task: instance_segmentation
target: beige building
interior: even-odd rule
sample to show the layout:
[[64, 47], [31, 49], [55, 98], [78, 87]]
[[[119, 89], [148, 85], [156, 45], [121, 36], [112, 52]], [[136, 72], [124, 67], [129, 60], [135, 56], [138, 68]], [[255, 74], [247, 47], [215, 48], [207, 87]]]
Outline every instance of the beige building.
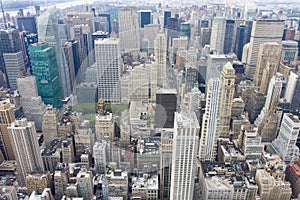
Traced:
[[28, 122], [26, 118], [21, 118], [23, 119], [17, 120], [8, 127], [8, 132], [12, 140], [12, 145], [16, 159], [17, 163], [17, 173], [18, 171], [17, 179], [20, 186], [25, 186], [25, 182], [27, 174], [33, 171], [44, 171], [44, 167], [39, 147], [36, 135], [36, 132], [34, 122]]
[[233, 103], [235, 87], [235, 71], [231, 63], [230, 64], [229, 62], [225, 64], [221, 73], [221, 80], [220, 78], [221, 89], [219, 109], [220, 109], [219, 113], [220, 117], [219, 126], [219, 133], [221, 137], [229, 137], [230, 128], [231, 112], [232, 107]]
[[255, 180], [258, 186], [258, 192], [261, 199], [267, 200], [271, 200], [275, 199], [280, 200], [290, 200], [292, 193], [292, 191], [290, 183], [282, 180], [281, 179], [277, 179], [272, 176], [264, 169], [258, 169], [256, 172]]
[[276, 42], [268, 42], [260, 45], [258, 57], [257, 64], [254, 77], [254, 81], [255, 85], [259, 87], [260, 92], [264, 93], [265, 94], [267, 93], [268, 85], [270, 80], [276, 73], [278, 69], [280, 60], [281, 50], [281, 45], [280, 45]]
[[31, 173], [26, 176], [26, 180], [27, 194], [30, 195], [33, 191], [37, 191], [41, 192], [45, 189], [43, 188], [50, 188], [52, 184], [52, 179], [50, 176], [50, 172], [48, 171], [49, 172], [37, 173]]
[[52, 140], [56, 138], [58, 138], [58, 134], [57, 124], [59, 121], [59, 112], [55, 109], [50, 107], [45, 113], [43, 117], [42, 128], [44, 139], [46, 146], [48, 146], [50, 145]]
[[127, 199], [128, 197], [128, 180], [128, 173], [119, 169], [115, 169], [114, 171], [108, 171], [107, 175], [106, 173], [106, 178], [108, 182], [108, 199], [113, 198], [120, 198]]
[[13, 151], [12, 142], [8, 132], [7, 128], [11, 123], [15, 121], [15, 117], [13, 108], [8, 99], [7, 100], [1, 101], [0, 102], [0, 118], [1, 122], [0, 127], [0, 137], [4, 150], [4, 157], [8, 160], [15, 160], [14, 152]]

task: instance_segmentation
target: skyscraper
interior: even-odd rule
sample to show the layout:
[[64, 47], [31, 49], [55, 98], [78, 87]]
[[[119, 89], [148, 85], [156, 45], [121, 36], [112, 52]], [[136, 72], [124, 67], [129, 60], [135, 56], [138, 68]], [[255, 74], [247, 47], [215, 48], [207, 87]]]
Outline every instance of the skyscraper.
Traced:
[[284, 113], [280, 128], [280, 130], [277, 138], [271, 143], [270, 147], [287, 163], [291, 163], [298, 159], [300, 155], [299, 147], [297, 145], [297, 139], [299, 138], [299, 134], [300, 124], [299, 117], [294, 115], [290, 113]]
[[220, 121], [219, 126], [220, 132], [220, 136], [227, 137], [229, 137], [230, 128], [231, 112], [232, 104], [233, 104], [235, 85], [235, 71], [231, 63], [229, 63], [229, 62], [225, 64], [221, 73], [221, 81], [220, 79], [221, 85], [220, 108]]
[[226, 24], [225, 31], [224, 42], [223, 53], [226, 54], [230, 53], [231, 51], [232, 43], [234, 42], [233, 40], [235, 21], [231, 19], [226, 19]]
[[107, 102], [120, 102], [120, 70], [119, 39], [113, 38], [107, 38], [103, 39], [99, 39], [95, 40], [95, 50], [97, 70], [98, 97], [103, 99]]
[[23, 57], [23, 53], [20, 51], [16, 53], [4, 53], [3, 56], [5, 64], [6, 72], [8, 80], [7, 78], [6, 82], [7, 80], [7, 84], [11, 89], [12, 90], [16, 90], [17, 88], [17, 78], [20, 72], [22, 73], [25, 72], [25, 65]]
[[48, 108], [46, 112], [44, 113], [43, 117], [42, 126], [42, 130], [44, 138], [44, 141], [46, 146], [50, 146], [52, 140], [58, 138], [58, 127], [57, 125], [59, 121], [59, 111], [56, 111], [58, 110], [52, 108]]
[[221, 94], [220, 89], [221, 85], [220, 80], [219, 78], [214, 78], [216, 79], [210, 78], [208, 83], [206, 97], [206, 103], [205, 112], [203, 116], [203, 117], [200, 142], [199, 147], [199, 159], [202, 161], [209, 161], [213, 162], [214, 161], [217, 154], [217, 140], [219, 136], [219, 132], [220, 110], [220, 96]]
[[20, 94], [20, 102], [23, 108], [23, 110], [24, 114], [29, 121], [33, 121], [35, 124], [37, 132], [38, 131], [42, 131], [42, 119], [44, 114], [46, 110], [46, 106], [39, 95], [38, 96], [38, 91], [36, 83], [36, 80], [34, 76], [22, 76], [18, 78], [17, 77], [17, 82], [18, 90]]
[[0, 69], [5, 73], [6, 79], [8, 79], [7, 76], [6, 70], [5, 69], [3, 53], [16, 53], [20, 51], [22, 51], [21, 42], [19, 38], [19, 34], [17, 30], [15, 29], [10, 29], [6, 30], [0, 30]]
[[266, 42], [276, 42], [281, 43], [283, 33], [284, 25], [284, 20], [268, 19], [256, 19], [253, 23], [250, 41], [249, 46], [249, 51], [245, 61], [246, 65], [245, 70], [245, 74], [247, 78], [252, 79], [255, 73], [258, 59], [259, 51], [259, 45]]
[[119, 30], [120, 46], [120, 50], [125, 53], [126, 52], [139, 51], [140, 47], [139, 30], [138, 14], [136, 8], [134, 7], [126, 7], [118, 11]]
[[195, 112], [185, 113], [184, 112], [178, 113], [176, 111], [175, 115], [174, 126], [173, 145], [172, 158], [171, 181], [170, 195], [170, 199], [177, 200], [188, 200], [193, 199], [194, 191], [194, 179], [196, 172], [196, 163], [198, 147], [199, 135], [199, 129], [200, 131], [199, 123], [197, 119]]
[[38, 90], [39, 97], [40, 95], [45, 104], [50, 104], [56, 107], [61, 107], [62, 103], [61, 94], [61, 86], [59, 82], [59, 75], [54, 48], [49, 47], [47, 43], [36, 43], [29, 46], [29, 51], [32, 67], [33, 75], [35, 76]]
[[25, 179], [28, 173], [35, 171], [43, 171], [44, 168], [42, 159], [38, 144], [34, 122], [28, 122], [26, 118], [22, 118], [22, 119], [14, 121], [8, 128], [9, 133], [12, 141], [12, 144], [17, 163], [17, 173], [18, 171], [17, 179], [20, 186], [25, 186]]
[[300, 105], [300, 72], [295, 71], [297, 72], [291, 72], [289, 77], [288, 84], [287, 84], [285, 93], [284, 98], [286, 101], [286, 102], [290, 104], [290, 109], [299, 109]]
[[[226, 19], [222, 17], [215, 17], [212, 24], [212, 29], [210, 41], [210, 50], [213, 51], [218, 52], [216, 53], [222, 54], [224, 49], [224, 43], [226, 27]], [[226, 39], [227, 41], [227, 38]], [[231, 46], [230, 47], [231, 49]]]
[[31, 16], [27, 17], [17, 17], [18, 32], [19, 31], [28, 31], [30, 33], [37, 34], [37, 32], [36, 17], [34, 16]]
[[282, 89], [282, 85], [283, 85], [281, 77], [278, 74], [277, 76], [273, 76], [273, 77], [270, 81], [268, 88], [267, 96], [266, 99], [265, 104], [260, 113], [256, 119], [254, 123], [258, 128], [258, 132], [261, 136], [263, 142], [270, 142], [274, 140], [276, 138], [278, 123], [279, 122], [281, 117], [281, 112], [277, 113], [277, 108], [281, 94]]
[[151, 77], [152, 80], [156, 78], [157, 80], [157, 82], [156, 87], [165, 88], [167, 87], [167, 43], [166, 37], [164, 32], [159, 32], [157, 36], [154, 41], [154, 46], [155, 60], [154, 69], [152, 70], [156, 70], [157, 76], [153, 75], [153, 77]]
[[15, 117], [13, 108], [11, 105], [9, 100], [7, 99], [8, 100], [0, 101], [0, 122], [1, 120], [0, 128], [0, 132], [1, 140], [0, 147], [5, 159], [10, 160], [14, 160], [15, 158], [12, 145], [12, 142], [8, 132], [7, 128], [14, 120], [15, 122]]
[[293, 61], [297, 60], [298, 54], [298, 43], [295, 41], [291, 41], [291, 40], [289, 41], [282, 41], [282, 48], [281, 57], [280, 61], [282, 61], [290, 63]]
[[276, 73], [279, 66], [280, 57], [281, 53], [281, 45], [275, 42], [266, 42], [268, 43], [263, 43], [260, 45], [257, 63], [254, 78], [255, 85], [259, 87], [260, 92], [264, 93], [265, 94], [267, 93], [268, 85], [271, 79]]
[[55, 53], [53, 54], [55, 55], [57, 64], [56, 64], [58, 71], [59, 77], [58, 75], [59, 80], [58, 81], [60, 85], [61, 93], [61, 98], [65, 99], [71, 95], [71, 89], [70, 72], [61, 44], [60, 37], [58, 31], [58, 24], [57, 13], [55, 8], [49, 8], [49, 9], [45, 11], [37, 18], [38, 30], [38, 41], [41, 42], [47, 42], [49, 46], [49, 47], [53, 47]]
[[168, 28], [168, 21], [170, 17], [171, 19], [171, 11], [164, 11], [164, 27], [165, 29]]
[[139, 22], [139, 26], [140, 28], [144, 28], [145, 25], [151, 24], [152, 20], [152, 11], [150, 10], [139, 10], [138, 12]]

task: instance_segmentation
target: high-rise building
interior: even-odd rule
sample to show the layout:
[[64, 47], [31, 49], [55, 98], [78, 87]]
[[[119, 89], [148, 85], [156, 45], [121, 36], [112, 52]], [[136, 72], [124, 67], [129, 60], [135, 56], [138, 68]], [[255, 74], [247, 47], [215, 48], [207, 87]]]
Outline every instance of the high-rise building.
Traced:
[[35, 127], [33, 122], [28, 122], [26, 118], [19, 119], [14, 122], [8, 127], [8, 131], [12, 140], [12, 144], [17, 164], [17, 170], [18, 174], [17, 179], [20, 186], [25, 186], [25, 179], [28, 173], [35, 171], [43, 171], [44, 169], [43, 163], [37, 140]]
[[300, 105], [300, 72], [294, 71], [296, 72], [291, 71], [290, 74], [286, 88], [284, 98], [289, 105], [290, 109], [298, 109]]
[[232, 43], [234, 43], [233, 36], [234, 36], [234, 32], [235, 20], [230, 19], [226, 19], [225, 34], [224, 38], [223, 53], [226, 54], [230, 53], [231, 51]]
[[221, 85], [219, 77], [214, 79], [210, 78], [207, 87], [205, 112], [203, 116], [201, 134], [200, 142], [199, 147], [199, 159], [202, 161], [214, 161], [216, 157], [217, 153], [217, 140], [219, 136], [220, 106], [220, 99], [221, 91], [220, 93]]
[[236, 54], [239, 60], [242, 60], [243, 48], [246, 43], [246, 37], [245, 37], [247, 30], [248, 27], [245, 25], [241, 24], [237, 29], [236, 38], [235, 44], [234, 51]]
[[139, 10], [138, 12], [139, 22], [139, 26], [140, 28], [144, 28], [145, 25], [151, 24], [152, 20], [152, 11], [150, 10]]
[[[222, 17], [215, 17], [212, 24], [212, 29], [210, 41], [210, 50], [213, 51], [218, 52], [216, 53], [222, 54], [224, 49], [225, 34], [226, 28], [226, 19]], [[227, 41], [227, 38], [226, 39]], [[231, 49], [231, 46], [230, 47]]]
[[[120, 102], [120, 60], [119, 49], [120, 51], [119, 43], [119, 39], [113, 38], [107, 38], [105, 39], [99, 39], [95, 40], [95, 50], [97, 70], [98, 97], [103, 99], [107, 102]], [[129, 36], [132, 37], [134, 36]]]
[[118, 11], [119, 31], [120, 44], [120, 48], [121, 52], [126, 52], [139, 51], [140, 47], [139, 30], [138, 14], [136, 8], [134, 7], [126, 7]]
[[177, 91], [174, 89], [159, 89], [156, 94], [156, 104], [157, 108], [155, 113], [156, 127], [159, 128], [173, 128], [174, 126], [174, 112], [176, 112], [177, 104]]
[[[61, 94], [61, 98], [65, 99], [71, 95], [71, 90], [70, 71], [62, 48], [59, 34], [58, 29], [58, 24], [57, 13], [55, 8], [48, 8], [47, 10], [42, 13], [41, 14], [37, 19], [38, 29], [38, 41], [41, 42], [47, 42], [49, 46], [49, 47], [53, 47], [54, 51], [54, 55], [56, 58], [57, 65], [56, 63], [55, 71], [58, 69], [59, 78], [58, 83], [60, 84]], [[38, 83], [38, 87], [39, 89], [39, 85]], [[43, 99], [43, 95], [41, 95], [42, 97]]]
[[14, 152], [13, 151], [12, 142], [8, 132], [7, 128], [11, 123], [15, 121], [14, 109], [13, 108], [8, 99], [7, 100], [1, 101], [0, 102], [0, 122], [1, 120], [0, 128], [0, 132], [1, 140], [0, 147], [3, 155], [6, 160], [15, 160]]
[[93, 177], [92, 172], [88, 171], [81, 170], [77, 175], [76, 179], [77, 179], [78, 192], [80, 197], [83, 197], [84, 200], [94, 199], [93, 198], [94, 189], [93, 184]]
[[220, 110], [219, 114], [220, 114], [219, 130], [220, 136], [227, 137], [229, 137], [230, 128], [231, 112], [234, 97], [235, 85], [235, 71], [231, 63], [227, 62], [224, 66], [221, 75], [220, 81], [221, 83]]
[[26, 31], [30, 33], [37, 34], [37, 32], [36, 17], [34, 16], [30, 16], [28, 17], [17, 17], [18, 30], [19, 32], [24, 31]]
[[171, 177], [172, 154], [173, 142], [173, 136], [174, 132], [173, 129], [162, 129], [160, 130], [161, 134], [160, 153], [160, 174], [161, 176], [160, 181], [161, 199], [164, 200], [170, 199], [170, 195]]
[[[154, 41], [155, 64], [153, 69], [153, 73], [151, 79], [153, 81], [153, 85], [156, 81], [156, 86], [155, 84], [154, 87], [159, 88], [166, 88], [167, 86], [167, 42], [166, 37], [164, 32], [159, 32], [155, 40]], [[153, 79], [157, 79], [157, 81], [153, 80]]]
[[22, 51], [21, 42], [19, 38], [19, 32], [15, 29], [9, 29], [7, 30], [0, 30], [0, 39], [1, 37], [0, 44], [0, 68], [4, 73], [6, 77], [6, 81], [8, 79], [7, 76], [7, 72], [6, 74], [4, 59], [3, 54], [6, 53], [16, 53], [20, 51]]
[[297, 60], [298, 54], [298, 43], [295, 41], [291, 41], [291, 40], [289, 41], [282, 41], [282, 46], [281, 57], [280, 61], [282, 61], [290, 63], [296, 60]]
[[281, 116], [281, 112], [277, 112], [277, 105], [278, 105], [282, 89], [283, 82], [280, 76], [274, 76], [270, 81], [270, 82], [264, 107], [263, 108], [260, 113], [256, 119], [254, 123], [258, 128], [258, 132], [261, 136], [263, 142], [270, 142], [274, 140], [276, 138], [278, 123], [280, 120]]
[[5, 81], [7, 81], [7, 85], [12, 89], [10, 90], [16, 90], [17, 88], [17, 78], [19, 74], [25, 72], [25, 65], [22, 51], [20, 51], [16, 53], [4, 53], [3, 56], [6, 70], [6, 74], [8, 79]]
[[171, 11], [164, 11], [164, 27], [165, 29], [169, 27], [168, 26], [169, 18], [171, 18]]
[[75, 72], [74, 57], [73, 53], [72, 42], [66, 42], [62, 45], [63, 49], [66, 59], [67, 63], [69, 67], [69, 70], [71, 86], [72, 86], [71, 89], [73, 92], [75, 85], [76, 81]]
[[110, 14], [106, 13], [99, 13], [101, 14], [97, 14], [99, 15], [95, 17], [95, 32], [99, 31], [108, 32], [110, 35], [112, 31], [111, 22], [111, 18]]
[[188, 22], [183, 22], [185, 23], [181, 23], [180, 26], [180, 36], [186, 37], [190, 38], [191, 36], [191, 24]]
[[205, 83], [208, 83], [209, 79], [212, 78], [219, 78], [221, 74], [221, 72], [225, 64], [229, 62], [232, 63], [233, 61], [233, 57], [231, 56], [222, 54], [218, 55], [211, 55], [213, 54], [209, 55], [208, 56], [206, 64], [206, 70]]
[[245, 73], [246, 77], [252, 80], [255, 73], [259, 54], [259, 45], [266, 42], [276, 42], [281, 43], [283, 33], [284, 25], [284, 20], [268, 19], [256, 19], [253, 23], [248, 54], [247, 53], [245, 64], [246, 62]]
[[46, 172], [45, 170], [45, 172], [39, 171], [41, 172], [36, 172], [32, 171], [34, 172], [29, 172], [26, 177], [26, 182], [27, 194], [29, 195], [33, 192], [39, 191], [43, 191], [45, 188], [49, 188], [53, 185], [51, 185], [52, 181], [52, 177], [50, 175], [50, 171]]
[[36, 43], [29, 46], [29, 51], [31, 62], [33, 74], [35, 76], [38, 90], [39, 96], [41, 96], [45, 104], [50, 104], [56, 107], [61, 107], [62, 103], [61, 88], [57, 63], [54, 48], [49, 47], [47, 43]]
[[17, 77], [17, 82], [18, 90], [20, 94], [20, 102], [23, 108], [23, 111], [25, 116], [29, 121], [33, 121], [35, 124], [37, 132], [38, 131], [42, 131], [42, 119], [44, 114], [46, 110], [46, 106], [39, 95], [38, 96], [38, 91], [36, 83], [36, 80], [34, 76], [22, 76], [18, 78]]
[[57, 124], [59, 121], [59, 111], [56, 110], [56, 109], [49, 107], [51, 108], [48, 108], [43, 116], [42, 129], [44, 139], [46, 146], [49, 146], [51, 144], [52, 140], [58, 138], [58, 129]]
[[171, 183], [170, 194], [170, 199], [177, 200], [188, 200], [193, 199], [194, 193], [194, 186], [196, 171], [196, 161], [198, 149], [199, 133], [200, 128], [195, 112], [186, 113], [180, 112], [182, 113], [175, 113], [174, 128], [173, 142], [172, 155]]
[[104, 140], [100, 141], [102, 142], [95, 142], [94, 146], [93, 147], [93, 156], [95, 164], [95, 169], [96, 167], [97, 172], [104, 173], [106, 167], [107, 159], [107, 142]]
[[258, 58], [256, 67], [255, 71], [254, 80], [255, 85], [259, 87], [260, 92], [264, 93], [265, 94], [267, 93], [268, 85], [271, 79], [276, 73], [279, 66], [280, 57], [281, 53], [281, 45], [275, 42], [267, 42], [261, 44], [259, 50]]
[[299, 137], [300, 122], [299, 117], [290, 113], [284, 113], [283, 116], [281, 123], [280, 130], [277, 138], [273, 141], [269, 147], [276, 153], [287, 163], [291, 163], [295, 161], [299, 158], [300, 154], [299, 148], [297, 145], [297, 141]]

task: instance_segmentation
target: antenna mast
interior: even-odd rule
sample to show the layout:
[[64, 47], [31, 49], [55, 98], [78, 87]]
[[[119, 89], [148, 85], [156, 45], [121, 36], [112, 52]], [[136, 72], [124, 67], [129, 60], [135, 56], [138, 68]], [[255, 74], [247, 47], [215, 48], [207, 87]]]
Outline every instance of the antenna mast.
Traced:
[[2, 0], [0, 0], [1, 8], [4, 22], [5, 29], [7, 29], [7, 25], [5, 16], [4, 11]]

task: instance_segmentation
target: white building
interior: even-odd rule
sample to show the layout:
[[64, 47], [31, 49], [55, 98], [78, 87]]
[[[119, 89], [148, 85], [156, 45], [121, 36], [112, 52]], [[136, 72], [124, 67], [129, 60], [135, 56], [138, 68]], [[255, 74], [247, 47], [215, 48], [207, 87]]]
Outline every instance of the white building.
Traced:
[[126, 7], [118, 11], [119, 32], [120, 44], [120, 49], [122, 53], [135, 51], [139, 51], [140, 47], [140, 41], [139, 28], [138, 15], [137, 11], [135, 7]]
[[287, 163], [293, 163], [300, 156], [299, 149], [296, 144], [299, 136], [300, 124], [300, 122], [299, 117], [294, 115], [290, 113], [284, 113], [280, 129], [278, 136], [271, 144], [271, 148]]
[[11, 138], [13, 150], [17, 163], [17, 173], [18, 171], [17, 179], [20, 186], [25, 186], [25, 179], [28, 173], [34, 171], [40, 171], [44, 170], [44, 167], [36, 135], [36, 131], [35, 127], [34, 122], [28, 122], [26, 118], [24, 118], [15, 121], [7, 128]]
[[256, 119], [254, 123], [258, 127], [261, 123], [263, 119], [268, 113], [269, 111], [274, 112], [277, 107], [280, 98], [282, 87], [282, 79], [278, 76], [274, 76], [270, 81], [268, 88], [267, 96], [266, 99], [265, 104], [259, 115]]
[[107, 142], [104, 140], [101, 141], [103, 142], [95, 142], [94, 146], [93, 147], [93, 156], [95, 164], [95, 166], [96, 170], [101, 172], [103, 173], [105, 169], [107, 160]]
[[224, 45], [225, 34], [226, 26], [226, 18], [222, 17], [215, 17], [212, 24], [212, 29], [210, 41], [210, 50], [218, 53], [221, 54], [223, 53]]
[[120, 75], [121, 69], [120, 71], [119, 39], [115, 38], [108, 38], [104, 39], [99, 39], [95, 40], [95, 52], [97, 71], [98, 98], [103, 98], [105, 101], [114, 103], [116, 102], [120, 102]]
[[199, 123], [194, 112], [186, 113], [183, 112], [179, 113], [175, 112], [174, 130], [172, 158], [171, 184], [170, 195], [170, 199], [177, 200], [188, 200], [193, 199], [194, 187], [194, 180], [196, 173], [196, 159], [198, 150], [199, 130], [200, 130]]
[[221, 89], [220, 90], [221, 85], [220, 80], [219, 78], [216, 79], [210, 79], [208, 83], [207, 89], [206, 100], [206, 105], [205, 112], [203, 116], [203, 117], [200, 142], [199, 147], [199, 157], [201, 161], [213, 161], [215, 158], [217, 154], [217, 140], [219, 136], [219, 124], [220, 118], [219, 114]]

